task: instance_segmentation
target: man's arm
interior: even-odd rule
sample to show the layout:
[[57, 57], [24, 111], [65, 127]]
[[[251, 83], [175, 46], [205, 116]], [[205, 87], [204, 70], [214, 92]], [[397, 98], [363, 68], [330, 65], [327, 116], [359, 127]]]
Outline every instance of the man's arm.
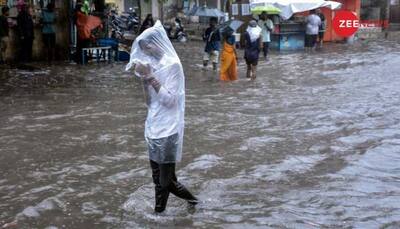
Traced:
[[183, 80], [183, 71], [181, 65], [177, 63], [174, 63], [165, 74], [168, 74], [168, 78], [162, 86], [156, 79], [154, 79], [150, 82], [153, 87], [156, 91], [159, 98], [161, 104], [167, 107], [171, 107], [175, 105], [177, 102], [179, 94], [181, 89], [181, 85]]
[[137, 74], [141, 77], [144, 95], [145, 102], [147, 106], [149, 106], [151, 102], [151, 99], [149, 91], [150, 86], [152, 86], [151, 83], [151, 81], [155, 78], [151, 76], [151, 67], [147, 64], [140, 64], [142, 63], [135, 64], [134, 62], [133, 68], [136, 73]]
[[150, 106], [151, 100], [149, 93], [149, 86], [150, 86], [148, 82], [144, 80], [143, 79], [142, 83], [144, 95], [145, 102], [147, 106]]
[[267, 23], [268, 29], [271, 33], [274, 29], [274, 26], [272, 20], [268, 19], [270, 20], [267, 20]]
[[208, 29], [207, 29], [203, 32], [203, 36], [202, 37], [204, 42], [206, 42], [208, 39]]

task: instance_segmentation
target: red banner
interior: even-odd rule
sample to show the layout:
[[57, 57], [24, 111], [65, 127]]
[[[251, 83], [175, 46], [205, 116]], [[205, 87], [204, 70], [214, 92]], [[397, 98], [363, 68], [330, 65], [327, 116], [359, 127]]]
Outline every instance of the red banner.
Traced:
[[360, 23], [360, 28], [367, 28], [378, 27], [387, 28], [389, 23], [388, 20], [361, 20]]

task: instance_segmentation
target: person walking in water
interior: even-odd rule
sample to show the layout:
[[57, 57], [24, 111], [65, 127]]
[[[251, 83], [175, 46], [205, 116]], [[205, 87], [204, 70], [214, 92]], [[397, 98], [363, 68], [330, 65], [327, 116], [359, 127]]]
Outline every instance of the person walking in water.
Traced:
[[271, 19], [268, 18], [268, 16], [267, 12], [262, 12], [261, 16], [260, 14], [260, 19], [258, 23], [258, 25], [262, 30], [261, 35], [262, 33], [263, 52], [264, 58], [267, 62], [268, 60], [268, 55], [269, 45], [271, 41], [270, 35], [274, 29], [274, 25]]
[[218, 18], [214, 17], [210, 17], [210, 27], [208, 27], [205, 31], [203, 35], [203, 41], [206, 42], [203, 59], [203, 65], [205, 68], [208, 66], [208, 62], [211, 61], [213, 66], [213, 70], [215, 71], [217, 70], [218, 60], [219, 60], [220, 42], [221, 42], [220, 33], [218, 29], [216, 29]]
[[321, 25], [321, 20], [319, 16], [317, 15], [315, 10], [311, 10], [309, 15], [307, 16], [306, 21], [306, 28], [305, 45], [306, 51], [312, 51], [314, 50], [316, 45], [319, 32], [319, 28]]
[[247, 78], [251, 78], [252, 80], [256, 79], [256, 68], [258, 63], [260, 50], [262, 45], [261, 34], [262, 29], [258, 26], [256, 21], [254, 20], [253, 20], [249, 22], [249, 25], [244, 35], [245, 39], [245, 51], [244, 56], [247, 66], [247, 75], [246, 73]]
[[234, 31], [231, 28], [227, 27], [223, 32], [223, 47], [221, 57], [220, 79], [220, 80], [225, 81], [233, 81], [238, 79], [237, 70], [237, 56], [235, 46], [235, 38], [233, 34]]
[[191, 205], [197, 205], [198, 199], [187, 190], [184, 185], [178, 182], [175, 172], [176, 163], [180, 161], [182, 156], [183, 137], [184, 129], [185, 95], [185, 82], [183, 69], [180, 60], [171, 43], [160, 21], [157, 21], [153, 27], [147, 29], [139, 36], [136, 39], [132, 46], [131, 56], [130, 61], [126, 67], [127, 70], [134, 68], [135, 75], [142, 79], [146, 104], [148, 109], [147, 118], [145, 124], [145, 137], [147, 144], [153, 180], [155, 187], [155, 213], [163, 212], [166, 208], [168, 199], [170, 193], [185, 200]]

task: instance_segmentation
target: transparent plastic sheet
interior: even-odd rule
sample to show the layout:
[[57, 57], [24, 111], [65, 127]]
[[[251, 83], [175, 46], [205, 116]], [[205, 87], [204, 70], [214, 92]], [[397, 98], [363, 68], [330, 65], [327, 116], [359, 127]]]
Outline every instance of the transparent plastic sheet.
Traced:
[[247, 30], [246, 30], [249, 34], [251, 42], [253, 42], [258, 39], [261, 35], [261, 33], [262, 29], [257, 25], [256, 27], [252, 27], [248, 26]]
[[141, 35], [137, 37], [132, 46], [129, 63], [127, 65], [125, 70], [133, 69], [136, 76], [140, 78], [144, 76], [145, 71], [140, 70], [139, 66], [144, 66], [150, 69], [150, 75], [160, 82], [161, 86], [158, 94], [151, 85], [144, 86], [148, 91], [149, 98], [147, 119], [145, 125], [145, 136], [148, 146], [150, 159], [158, 163], [174, 163], [181, 160], [182, 154], [184, 127], [185, 94], [184, 75], [182, 66], [180, 60], [167, 35], [160, 21], [157, 21], [154, 26], [145, 30]]

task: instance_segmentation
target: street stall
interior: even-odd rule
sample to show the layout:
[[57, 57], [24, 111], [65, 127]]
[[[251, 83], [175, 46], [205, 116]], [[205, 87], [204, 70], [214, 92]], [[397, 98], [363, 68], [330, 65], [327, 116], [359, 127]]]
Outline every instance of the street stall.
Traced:
[[[281, 51], [288, 51], [304, 49], [305, 31], [305, 13], [313, 9], [324, 7], [332, 10], [340, 8], [342, 4], [338, 2], [319, 0], [252, 0], [250, 3], [251, 12], [254, 14], [260, 14], [262, 8], [266, 9], [265, 11], [269, 14], [274, 24], [275, 29], [271, 35], [271, 41], [270, 48]], [[275, 8], [280, 11], [274, 10], [269, 11], [268, 8], [272, 9]]]

